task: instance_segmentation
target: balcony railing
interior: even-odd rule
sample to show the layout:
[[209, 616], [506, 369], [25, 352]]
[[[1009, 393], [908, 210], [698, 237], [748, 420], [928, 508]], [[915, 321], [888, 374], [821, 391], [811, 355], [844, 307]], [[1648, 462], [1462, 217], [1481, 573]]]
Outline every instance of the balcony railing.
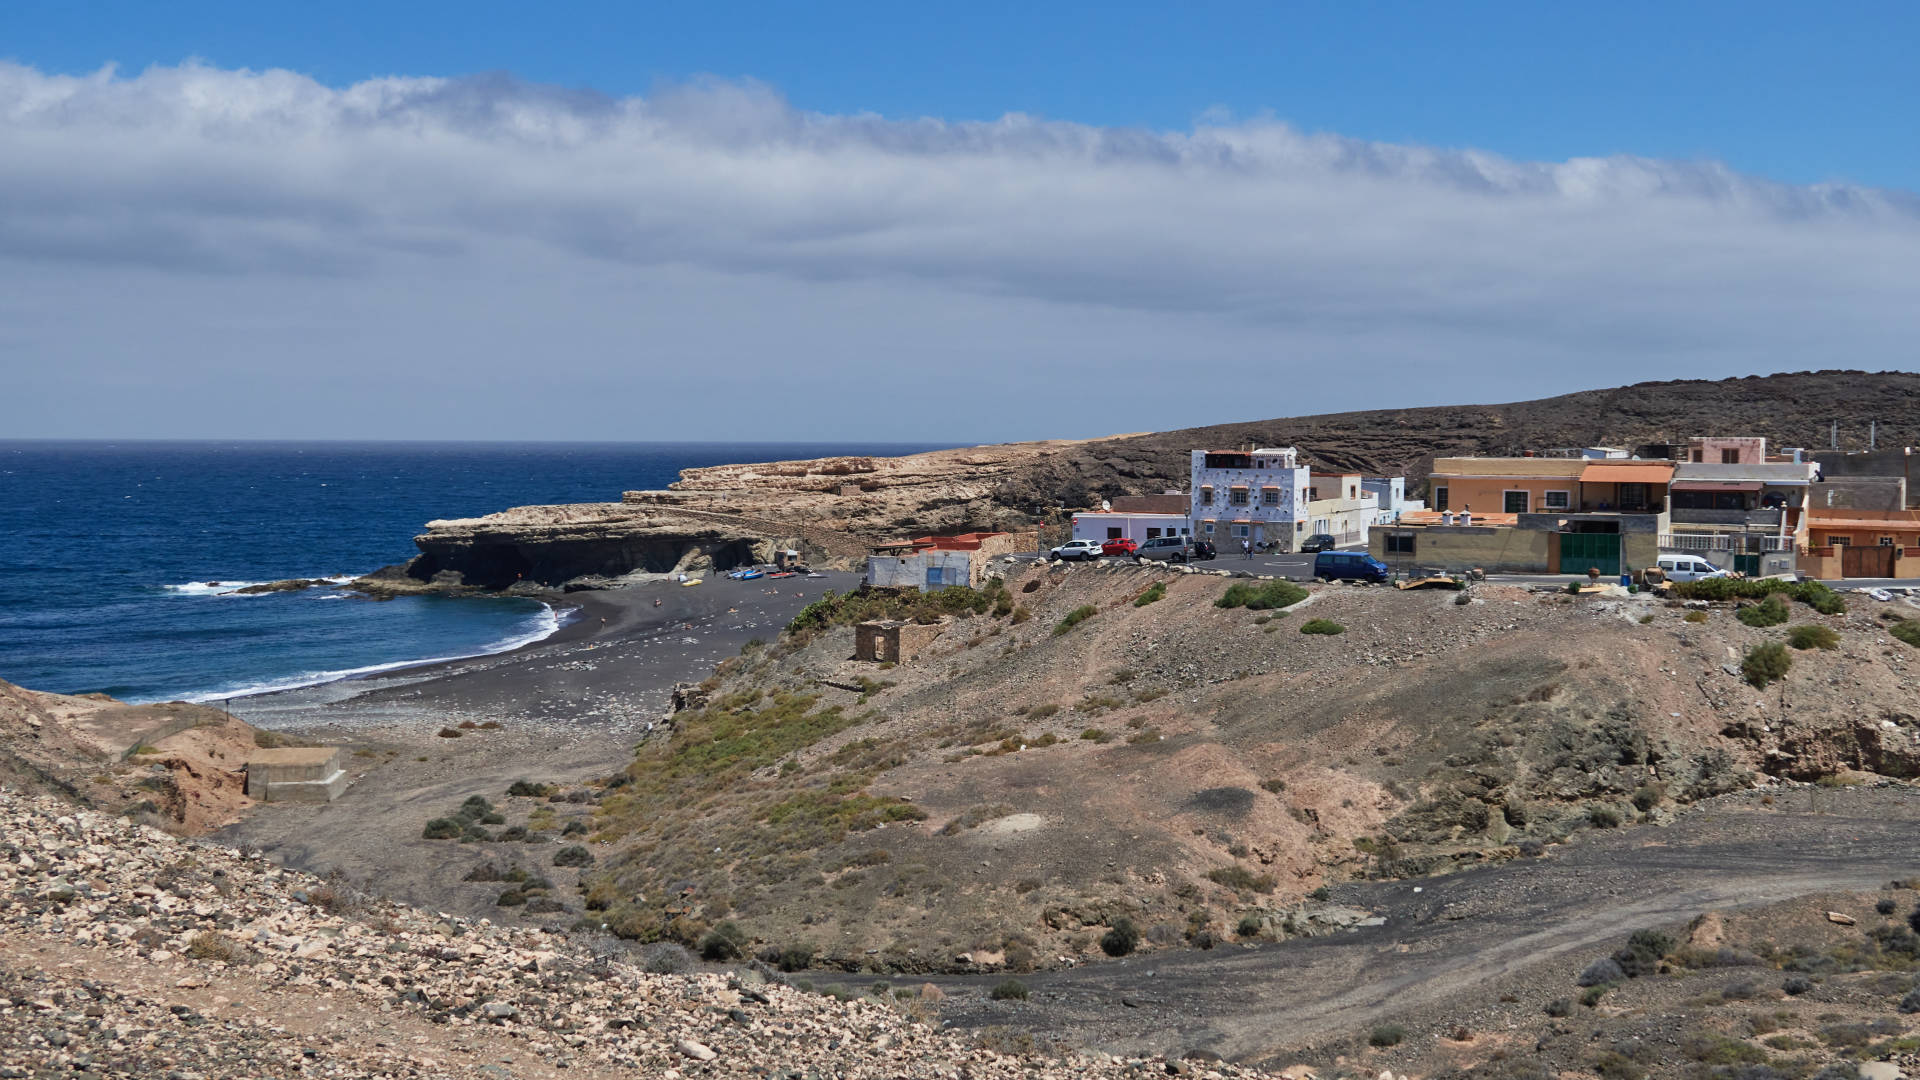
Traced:
[[1791, 538], [1783, 539], [1776, 535], [1768, 535], [1733, 533], [1662, 533], [1659, 538], [1659, 546], [1662, 550], [1682, 552], [1730, 552], [1745, 553], [1755, 549], [1764, 552], [1777, 552], [1793, 550]]

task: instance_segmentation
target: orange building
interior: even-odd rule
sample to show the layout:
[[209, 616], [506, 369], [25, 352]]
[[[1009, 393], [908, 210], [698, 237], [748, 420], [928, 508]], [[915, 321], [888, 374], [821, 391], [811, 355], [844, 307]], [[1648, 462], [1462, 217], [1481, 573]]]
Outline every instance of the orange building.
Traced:
[[1545, 458], [1454, 458], [1438, 458], [1431, 473], [1429, 506], [1432, 511], [1472, 511], [1476, 516], [1554, 513], [1662, 513], [1665, 509], [1674, 466], [1670, 462], [1626, 459]]

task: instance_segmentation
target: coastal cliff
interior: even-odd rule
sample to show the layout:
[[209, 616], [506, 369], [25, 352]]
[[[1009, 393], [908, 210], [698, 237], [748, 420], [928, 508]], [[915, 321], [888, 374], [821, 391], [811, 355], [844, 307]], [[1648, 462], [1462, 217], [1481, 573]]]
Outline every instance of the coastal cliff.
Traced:
[[775, 551], [790, 547], [815, 565], [852, 565], [876, 542], [917, 534], [1020, 528], [1032, 524], [1034, 516], [1012, 504], [1007, 495], [1049, 459], [1085, 445], [1076, 441], [1046, 441], [937, 451], [894, 458], [850, 456], [687, 469], [667, 490], [625, 491], [620, 502], [518, 507], [482, 517], [431, 521], [415, 542], [421, 554], [404, 568], [361, 579], [359, 586], [377, 592], [601, 584], [631, 573], [701, 572], [772, 561]]

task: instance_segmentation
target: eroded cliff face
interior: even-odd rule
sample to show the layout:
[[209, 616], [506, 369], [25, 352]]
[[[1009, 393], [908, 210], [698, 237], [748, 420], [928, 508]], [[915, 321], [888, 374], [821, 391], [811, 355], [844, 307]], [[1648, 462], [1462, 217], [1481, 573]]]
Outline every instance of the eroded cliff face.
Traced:
[[853, 565], [874, 543], [910, 535], [1024, 528], [1033, 523], [1031, 514], [1008, 505], [1003, 496], [1046, 460], [1083, 444], [1052, 440], [940, 451], [895, 458], [857, 456], [719, 466], [686, 470], [668, 490], [625, 492], [621, 502], [519, 507], [482, 517], [433, 521], [415, 541], [422, 554], [401, 575], [386, 576], [389, 586], [511, 588], [518, 584], [554, 586], [644, 572], [704, 571], [770, 561], [778, 548], [796, 548], [815, 565]]

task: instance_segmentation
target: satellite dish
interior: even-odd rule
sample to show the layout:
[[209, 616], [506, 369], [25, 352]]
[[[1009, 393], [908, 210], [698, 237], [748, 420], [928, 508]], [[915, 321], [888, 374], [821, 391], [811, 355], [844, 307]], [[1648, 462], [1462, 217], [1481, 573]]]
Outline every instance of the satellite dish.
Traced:
[[1101, 508], [1102, 512], [1110, 512], [1111, 508], [1111, 503], [1107, 500], [1103, 499], [1101, 503]]

